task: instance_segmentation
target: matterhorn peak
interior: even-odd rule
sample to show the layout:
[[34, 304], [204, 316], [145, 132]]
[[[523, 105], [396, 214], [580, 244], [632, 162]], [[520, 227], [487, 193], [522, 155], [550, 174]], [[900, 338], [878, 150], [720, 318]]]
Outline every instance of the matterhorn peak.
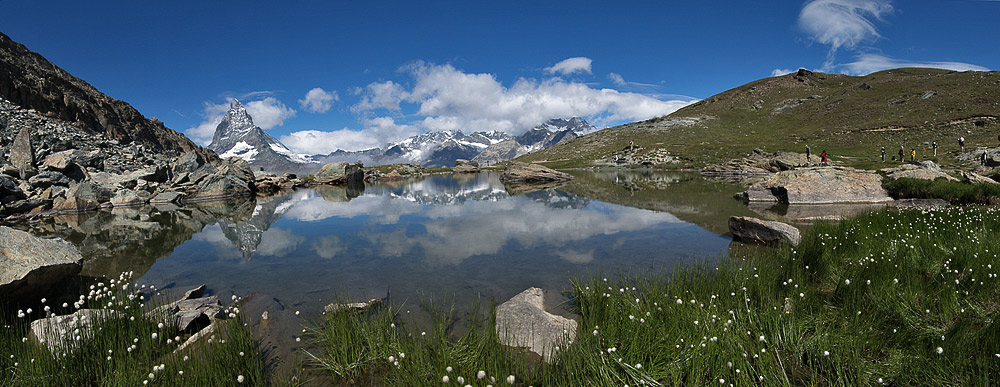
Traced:
[[212, 143], [207, 148], [216, 152], [222, 159], [234, 156], [242, 158], [249, 162], [251, 166], [264, 168], [271, 171], [299, 171], [303, 164], [310, 163], [307, 159], [291, 151], [287, 147], [255, 125], [251, 116], [244, 105], [238, 99], [232, 98], [229, 109], [216, 128]]

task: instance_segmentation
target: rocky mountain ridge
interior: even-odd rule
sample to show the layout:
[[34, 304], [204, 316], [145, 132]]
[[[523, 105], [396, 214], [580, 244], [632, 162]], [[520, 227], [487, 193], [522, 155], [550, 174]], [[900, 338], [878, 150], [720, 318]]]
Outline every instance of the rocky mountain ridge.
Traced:
[[70, 74], [4, 34], [0, 32], [0, 96], [14, 105], [33, 110], [47, 117], [73, 123], [85, 132], [104, 135], [109, 140], [114, 140], [123, 145], [142, 145], [145, 149], [161, 153], [167, 157], [176, 157], [186, 152], [196, 152], [200, 158], [217, 163], [218, 157], [195, 144], [180, 133], [165, 127], [163, 123], [154, 118], [148, 119], [127, 103], [107, 96], [86, 82]]
[[255, 177], [247, 164], [238, 159], [221, 160], [214, 152], [201, 148], [179, 133], [169, 129], [156, 119], [147, 119], [128, 104], [105, 95], [87, 83], [71, 75], [5, 35], [0, 34], [0, 159], [0, 217], [51, 214], [69, 214], [113, 207], [124, 207], [150, 203], [167, 204], [248, 195], [256, 191]]

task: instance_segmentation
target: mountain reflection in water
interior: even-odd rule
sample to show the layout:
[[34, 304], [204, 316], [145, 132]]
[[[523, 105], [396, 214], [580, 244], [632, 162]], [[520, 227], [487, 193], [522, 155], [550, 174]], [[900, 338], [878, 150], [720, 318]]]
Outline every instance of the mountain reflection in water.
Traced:
[[[701, 179], [691, 180], [690, 175], [646, 176], [579, 172], [577, 180], [569, 186], [511, 196], [494, 174], [439, 176], [365, 186], [309, 188], [273, 197], [197, 204], [168, 208], [146, 207], [59, 218], [30, 227], [35, 234], [61, 237], [79, 246], [85, 258], [84, 276], [113, 277], [124, 271], [134, 271], [140, 283], [183, 290], [203, 283], [219, 296], [265, 294], [283, 305], [317, 313], [337, 295], [358, 299], [384, 296], [391, 288], [393, 299], [415, 299], [424, 295], [464, 303], [479, 295], [501, 301], [532, 285], [557, 291], [569, 289], [569, 279], [601, 271], [611, 274], [668, 271], [680, 263], [716, 259], [727, 250], [730, 239], [710, 231], [726, 221], [706, 206], [729, 205], [735, 188], [706, 187]], [[676, 210], [687, 219], [680, 219], [668, 210]], [[717, 223], [696, 225], [686, 221]]]

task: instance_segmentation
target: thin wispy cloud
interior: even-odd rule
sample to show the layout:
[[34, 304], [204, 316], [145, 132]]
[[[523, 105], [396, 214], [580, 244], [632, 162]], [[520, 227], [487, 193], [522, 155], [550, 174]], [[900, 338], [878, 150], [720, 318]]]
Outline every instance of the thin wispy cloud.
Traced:
[[864, 42], [875, 40], [882, 37], [874, 24], [885, 15], [893, 11], [893, 7], [889, 1], [881, 0], [814, 0], [807, 3], [801, 10], [798, 21], [799, 27], [809, 34], [814, 41], [830, 46], [825, 67], [832, 65], [836, 52], [842, 48], [853, 48]]
[[[988, 71], [986, 67], [968, 63], [952, 61], [920, 61], [894, 58], [872, 52], [879, 52], [871, 45], [883, 37], [875, 23], [882, 21], [884, 16], [894, 13], [895, 9], [889, 0], [811, 0], [804, 5], [799, 15], [798, 25], [815, 42], [829, 46], [826, 60], [818, 71], [829, 72], [839, 72], [852, 75], [863, 75], [882, 70], [904, 67], [917, 67], [946, 69], [960, 71]], [[855, 51], [855, 60], [847, 63], [836, 63], [836, 53], [846, 50]], [[771, 76], [783, 75], [795, 71], [784, 68], [779, 68], [772, 71]]]
[[864, 75], [879, 71], [895, 68], [908, 67], [934, 68], [958, 71], [990, 71], [985, 67], [968, 63], [956, 62], [937, 62], [933, 61], [925, 62], [896, 59], [885, 56], [874, 54], [862, 54], [857, 56], [857, 60], [842, 65], [845, 73], [853, 75]]
[[570, 75], [574, 73], [583, 73], [592, 74], [592, 59], [585, 57], [573, 57], [561, 61], [550, 67], [544, 69], [546, 73], [553, 74], [558, 73], [564, 75]]

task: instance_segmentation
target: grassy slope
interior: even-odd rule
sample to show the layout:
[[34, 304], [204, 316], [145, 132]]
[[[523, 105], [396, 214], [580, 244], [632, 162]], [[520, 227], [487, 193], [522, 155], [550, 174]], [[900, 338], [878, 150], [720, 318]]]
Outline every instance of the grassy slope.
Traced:
[[[943, 70], [910, 68], [884, 71], [861, 77], [820, 73], [792, 74], [759, 80], [710, 97], [667, 116], [606, 129], [520, 158], [519, 161], [540, 162], [552, 167], [587, 167], [593, 160], [608, 156], [633, 141], [647, 149], [664, 148], [688, 161], [685, 165], [698, 166], [739, 157], [758, 147], [771, 151], [788, 151], [803, 152], [807, 143], [817, 155], [825, 149], [838, 160], [857, 167], [874, 167], [881, 146], [885, 146], [890, 157], [902, 144], [908, 149], [917, 146], [919, 159], [930, 155], [930, 141], [939, 143], [939, 162], [951, 165], [958, 148], [956, 140], [959, 135], [966, 136], [967, 148], [979, 145], [996, 146], [1000, 127], [1000, 75], [996, 72], [955, 72]], [[707, 118], [693, 125], [676, 125], [676, 120], [699, 117]]]

